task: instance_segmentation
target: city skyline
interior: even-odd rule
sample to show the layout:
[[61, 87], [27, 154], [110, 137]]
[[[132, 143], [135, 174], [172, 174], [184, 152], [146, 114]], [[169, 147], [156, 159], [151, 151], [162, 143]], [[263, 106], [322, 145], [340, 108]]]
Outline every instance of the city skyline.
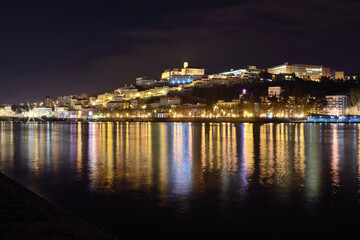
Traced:
[[[184, 62], [182, 67], [171, 67], [158, 72], [157, 77], [139, 76], [132, 80], [114, 89], [108, 89], [104, 91], [97, 91], [92, 94], [84, 91], [80, 92], [75, 92], [73, 88], [63, 95], [79, 96], [84, 94], [87, 96], [97, 97], [104, 94], [116, 92], [118, 89], [131, 87], [136, 88], [140, 87], [139, 91], [148, 90], [161, 86], [172, 86], [195, 83], [199, 80], [201, 83], [203, 80], [218, 79], [223, 83], [216, 83], [221, 85], [225, 83], [221, 79], [230, 79], [226, 81], [232, 82], [231, 76], [245, 80], [249, 83], [251, 82], [247, 75], [249, 74], [259, 80], [260, 73], [267, 73], [271, 75], [272, 80], [277, 80], [278, 76], [284, 75], [282, 80], [294, 80], [293, 75], [300, 78], [315, 81], [320, 81], [322, 76], [331, 80], [335, 80], [340, 79], [344, 81], [351, 79], [356, 80], [359, 78], [360, 74], [347, 74], [343, 71], [337, 68], [332, 68], [322, 65], [303, 64], [286, 62], [277, 66], [262, 68], [257, 68], [257, 66], [249, 65], [234, 69], [228, 69], [228, 71], [215, 73], [210, 73], [206, 72], [204, 67], [193, 66], [189, 66], [189, 62]], [[32, 96], [33, 101], [20, 101], [21, 98], [17, 98], [14, 102], [1, 103], [4, 105], [11, 104], [18, 104], [22, 105], [30, 103], [43, 102], [44, 96]], [[63, 96], [50, 96], [48, 95], [44, 98], [54, 98], [61, 97]], [[282, 66], [293, 66], [293, 68], [285, 68]], [[145, 83], [145, 86], [142, 82], [153, 82], [152, 84]], [[273, 71], [280, 66], [280, 70]], [[159, 83], [159, 85], [154, 84], [154, 81]], [[191, 86], [193, 87], [198, 86], [193, 84]], [[179, 81], [179, 76], [183, 80]], [[143, 86], [145, 89], [141, 90]], [[266, 79], [261, 80], [265, 81]]]
[[360, 8], [360, 4], [354, 1], [341, 2], [337, 1], [303, 3], [302, 1], [287, 2], [283, 1], [270, 2], [228, 1], [221, 3], [214, 1], [195, 1], [191, 6], [174, 2], [140, 3], [134, 2], [123, 5], [119, 2], [111, 2], [100, 4], [96, 2], [75, 2], [48, 3], [39, 1], [35, 3], [6, 3], [2, 9], [3, 27], [1, 45], [2, 52], [0, 78], [3, 85], [0, 91], [0, 103], [34, 101], [45, 96], [59, 96], [74, 93], [87, 92], [91, 95], [107, 91], [132, 82], [136, 77], [147, 75], [156, 78], [162, 70], [179, 65], [185, 60], [207, 69], [207, 73], [214, 73], [249, 65], [257, 65], [260, 69], [288, 62], [319, 64], [343, 70], [347, 73], [357, 73], [359, 62], [358, 32], [354, 31], [359, 21], [357, 13]]

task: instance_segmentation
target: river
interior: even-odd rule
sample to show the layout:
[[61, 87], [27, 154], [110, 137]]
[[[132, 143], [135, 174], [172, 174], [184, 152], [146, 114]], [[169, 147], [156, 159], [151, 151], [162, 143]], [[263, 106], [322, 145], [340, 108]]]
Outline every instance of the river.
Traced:
[[360, 124], [269, 123], [265, 124], [241, 123], [135, 123], [75, 123], [37, 122], [24, 123], [0, 122], [0, 170], [7, 175], [43, 197], [121, 239], [139, 239], [154, 237], [159, 239], [212, 238], [216, 239], [255, 238], [310, 238], [321, 236], [331, 238], [340, 233], [356, 233], [360, 211]]

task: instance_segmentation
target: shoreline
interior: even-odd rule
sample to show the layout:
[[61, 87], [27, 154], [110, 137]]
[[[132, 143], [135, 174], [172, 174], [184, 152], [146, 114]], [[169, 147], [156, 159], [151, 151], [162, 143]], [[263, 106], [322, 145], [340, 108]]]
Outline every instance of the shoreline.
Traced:
[[78, 217], [72, 215], [64, 209], [51, 203], [0, 172], [0, 239], [75, 239], [86, 239], [93, 240], [100, 239], [109, 240], [114, 239], [110, 235], [106, 234], [100, 229], [91, 225]]
[[[109, 118], [87, 119], [81, 119], [83, 118], [75, 119], [53, 118], [46, 118], [35, 120], [29, 122], [57, 122], [64, 123], [85, 122], [83, 123], [92, 122], [158, 122], [181, 123], [257, 123], [261, 124], [272, 123], [314, 123], [318, 124], [325, 123], [356, 123], [354, 124], [360, 123], [360, 118], [356, 119], [350, 119], [352, 118], [342, 120], [338, 118], [298, 118], [267, 118], [254, 117], [250, 118]], [[27, 118], [7, 117], [0, 117], [0, 122], [8, 122], [25, 123], [29, 120]]]
[[[182, 122], [205, 123], [305, 123], [307, 118], [262, 118], [257, 118], [109, 118], [87, 119], [73, 119], [51, 118], [44, 118], [41, 120], [34, 120], [37, 122], [79, 122], [77, 121], [84, 122]], [[17, 122], [27, 122], [27, 118], [5, 117], [0, 117], [0, 121]]]

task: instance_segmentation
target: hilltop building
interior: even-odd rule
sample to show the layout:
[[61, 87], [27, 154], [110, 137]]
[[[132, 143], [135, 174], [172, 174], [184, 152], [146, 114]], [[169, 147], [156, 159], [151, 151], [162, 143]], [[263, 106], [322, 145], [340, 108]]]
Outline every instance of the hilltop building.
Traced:
[[261, 71], [261, 69], [259, 69], [255, 66], [247, 66], [246, 68], [236, 69], [237, 70], [231, 69], [230, 71], [224, 72], [210, 76], [208, 77], [210, 78], [214, 77], [215, 78], [226, 78], [237, 77], [246, 79], [255, 78], [256, 78]]
[[183, 68], [179, 69], [179, 68], [168, 69], [163, 72], [161, 76], [162, 81], [163, 80], [167, 80], [172, 85], [179, 85], [191, 83], [193, 80], [200, 79], [205, 73], [205, 69], [203, 68], [193, 67], [189, 66], [188, 62], [184, 62]]
[[297, 64], [289, 64], [288, 62], [285, 63], [274, 67], [268, 68], [268, 72], [275, 75], [280, 74], [293, 74], [293, 73], [298, 77], [306, 79], [308, 78], [311, 80], [318, 81], [322, 77], [331, 77], [331, 72], [330, 68], [319, 65]]
[[333, 80], [341, 79], [345, 79], [344, 72], [345, 71], [340, 71], [332, 70], [331, 73], [330, 79]]

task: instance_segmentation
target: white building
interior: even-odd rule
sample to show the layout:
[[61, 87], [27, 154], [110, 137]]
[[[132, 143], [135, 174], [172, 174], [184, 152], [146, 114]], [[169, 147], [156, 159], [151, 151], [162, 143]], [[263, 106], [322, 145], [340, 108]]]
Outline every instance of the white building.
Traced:
[[38, 108], [34, 108], [33, 112], [34, 112], [35, 117], [51, 117], [53, 114], [53, 112], [52, 108], [40, 107], [36, 107]]
[[327, 95], [329, 96], [325, 96], [327, 101], [326, 112], [327, 115], [343, 115], [345, 114], [345, 110], [347, 106], [347, 98], [349, 98], [345, 95]]
[[11, 105], [2, 105], [4, 106], [0, 106], [0, 116], [8, 116], [12, 115], [12, 112]]
[[190, 83], [194, 80], [199, 79], [205, 74], [205, 69], [203, 68], [193, 67], [189, 66], [188, 62], [184, 62], [184, 64], [183, 68], [179, 69], [179, 68], [168, 69], [163, 72], [161, 76], [161, 80], [166, 80], [170, 82], [170, 84], [186, 84]]
[[274, 97], [279, 97], [280, 95], [283, 91], [281, 87], [279, 86], [275, 86], [273, 87], [269, 87], [268, 90], [268, 95], [269, 97], [276, 96]]

